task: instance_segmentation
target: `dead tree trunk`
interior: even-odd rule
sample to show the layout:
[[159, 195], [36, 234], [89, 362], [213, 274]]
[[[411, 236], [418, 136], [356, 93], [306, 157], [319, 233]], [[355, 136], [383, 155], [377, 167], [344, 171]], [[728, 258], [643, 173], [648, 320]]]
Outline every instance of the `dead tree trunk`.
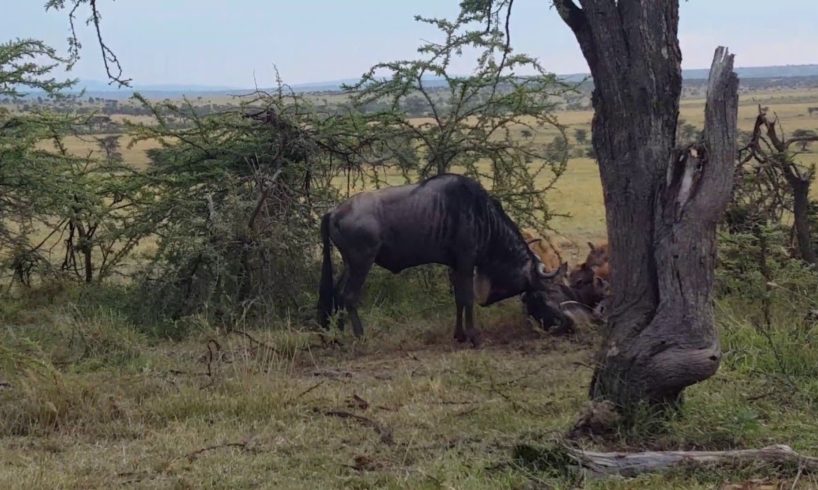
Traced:
[[624, 453], [620, 452], [606, 453], [573, 449], [567, 449], [568, 454], [581, 468], [586, 469], [596, 476], [605, 477], [616, 475], [633, 477], [643, 473], [662, 472], [680, 467], [749, 464], [788, 465], [809, 472], [818, 471], [818, 458], [801, 455], [786, 445], [775, 445], [759, 449], [754, 449], [719, 451], [655, 451], [635, 453]]
[[720, 349], [713, 323], [711, 295], [715, 257], [715, 227], [730, 198], [735, 155], [738, 80], [733, 71], [733, 57], [722, 47], [716, 51], [709, 80], [704, 144], [674, 151], [681, 85], [681, 56], [678, 40], [678, 1], [640, 2], [633, 0], [581, 0], [582, 9], [571, 0], [554, 0], [555, 7], [575, 34], [594, 78], [593, 145], [598, 158], [604, 193], [611, 255], [613, 300], [606, 336], [591, 388], [591, 398], [610, 400], [623, 409], [641, 401], [658, 402], [676, 400], [684, 388], [714, 375], [720, 363]]
[[805, 181], [799, 178], [787, 178], [788, 182], [791, 188], [793, 195], [793, 219], [799, 254], [802, 260], [812, 264], [816, 264], [816, 254], [813, 248], [809, 218], [809, 193], [811, 180]]
[[786, 139], [777, 117], [770, 120], [767, 115], [767, 108], [760, 107], [751, 138], [747, 146], [741, 149], [741, 153], [745, 155], [742, 159], [742, 164], [752, 161], [771, 170], [770, 176], [783, 177], [793, 199], [792, 208], [795, 235], [797, 243], [797, 252], [801, 259], [812, 264], [818, 263], [818, 257], [813, 247], [809, 217], [809, 194], [814, 175], [814, 168], [797, 164], [790, 149], [793, 144], [803, 144], [818, 141], [818, 136], [805, 136]]

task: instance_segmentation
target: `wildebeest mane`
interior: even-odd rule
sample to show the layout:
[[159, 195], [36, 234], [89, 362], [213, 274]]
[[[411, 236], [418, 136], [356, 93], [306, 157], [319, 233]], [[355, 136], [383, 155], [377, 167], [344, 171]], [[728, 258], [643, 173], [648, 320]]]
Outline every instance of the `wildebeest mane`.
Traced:
[[[536, 259], [533, 253], [527, 245], [518, 226], [514, 223], [504, 210], [502, 205], [498, 199], [490, 195], [478, 182], [456, 174], [442, 174], [426, 180], [418, 188], [439, 180], [445, 180], [447, 191], [452, 207], [460, 210], [467, 209], [474, 213], [473, 219], [478, 229], [478, 236], [490, 238], [481, 247], [486, 255], [481, 265], [490, 267], [492, 262], [503, 262], [507, 260]], [[454, 210], [446, 215], [451, 219], [458, 219], [460, 214]]]

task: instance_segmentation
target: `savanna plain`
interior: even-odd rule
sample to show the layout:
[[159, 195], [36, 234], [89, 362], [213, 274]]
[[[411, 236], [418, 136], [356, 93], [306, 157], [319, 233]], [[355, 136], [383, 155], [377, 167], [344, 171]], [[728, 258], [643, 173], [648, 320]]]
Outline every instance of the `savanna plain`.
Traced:
[[[137, 327], [123, 314], [118, 290], [65, 287], [41, 288], [0, 304], [1, 350], [17, 365], [14, 379], [0, 378], [0, 488], [470, 488], [735, 488], [818, 488], [818, 478], [793, 467], [758, 464], [683, 469], [626, 479], [595, 479], [574, 468], [561, 450], [567, 444], [598, 450], [733, 449], [785, 444], [804, 454], [818, 455], [818, 322], [798, 305], [815, 304], [815, 289], [781, 292], [772, 313], [773, 330], [759, 329], [752, 318], [753, 302], [728, 296], [717, 301], [716, 312], [724, 358], [716, 376], [687, 390], [684, 407], [668, 420], [623, 428], [604, 440], [565, 441], [565, 436], [584, 408], [600, 332], [584, 326], [571, 336], [554, 337], [529, 325], [516, 298], [476, 313], [486, 342], [477, 350], [452, 341], [454, 306], [444, 275], [419, 271], [393, 276], [380, 270], [370, 276], [362, 310], [367, 336], [357, 341], [349, 331], [322, 333], [298, 320], [224, 325], [205, 318], [189, 318], [183, 338]], [[603, 196], [594, 160], [574, 157], [548, 199], [557, 216], [551, 223], [558, 244], [573, 264], [582, 259], [588, 240], [605, 239]], [[761, 103], [777, 113], [786, 129], [818, 130], [818, 116], [808, 114], [808, 106], [818, 106], [818, 89], [742, 92], [739, 113], [739, 129], [750, 131]], [[591, 111], [561, 111], [557, 115], [573, 141], [576, 128], [590, 131]], [[123, 159], [138, 168], [146, 166], [151, 140], [130, 146], [122, 139]], [[703, 99], [683, 98], [680, 117], [699, 128], [703, 125]], [[94, 151], [93, 144], [78, 136], [68, 140], [73, 152]], [[798, 155], [806, 163], [818, 164], [818, 150]], [[416, 285], [425, 276], [426, 287], [401, 288], [410, 276]]]

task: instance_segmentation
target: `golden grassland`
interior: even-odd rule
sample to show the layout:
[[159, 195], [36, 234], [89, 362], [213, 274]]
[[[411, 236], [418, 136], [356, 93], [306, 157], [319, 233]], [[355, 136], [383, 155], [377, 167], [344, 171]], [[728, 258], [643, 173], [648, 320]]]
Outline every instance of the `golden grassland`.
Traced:
[[[583, 257], [586, 241], [596, 241], [605, 239], [605, 221], [602, 191], [596, 162], [588, 158], [571, 158], [567, 170], [546, 198], [553, 212], [562, 216], [556, 216], [550, 224], [557, 236], [556, 242], [565, 251], [572, 264]], [[740, 100], [739, 117], [739, 129], [746, 131], [752, 130], [759, 105], [767, 106], [779, 116], [785, 130], [790, 133], [796, 129], [811, 129], [818, 132], [818, 117], [808, 115], [807, 107], [818, 105], [818, 89], [808, 90], [773, 90], [743, 93]], [[119, 140], [124, 160], [140, 170], [150, 164], [145, 152], [149, 149], [157, 147], [158, 143], [149, 140], [130, 145], [130, 136], [121, 136]], [[563, 125], [572, 145], [577, 145], [574, 133], [577, 129], [587, 129], [590, 140], [590, 127], [593, 111], [562, 111], [557, 114], [559, 123]], [[704, 119], [704, 99], [682, 99], [679, 118], [701, 129]], [[104, 135], [66, 137], [66, 145], [70, 151], [78, 155], [99, 154], [96, 138]], [[546, 126], [535, 132], [533, 137], [537, 143], [547, 143], [560, 134], [556, 128]], [[797, 156], [805, 165], [818, 164], [818, 144], [811, 151]], [[148, 119], [143, 116], [120, 116], [113, 119], [147, 123]], [[404, 182], [403, 177], [398, 175], [386, 175], [386, 183], [396, 185]], [[428, 118], [415, 118], [416, 123], [428, 122]], [[338, 178], [338, 186], [346, 186], [344, 178]], [[814, 186], [813, 195], [818, 197], [818, 186]], [[359, 191], [365, 188], [359, 185], [352, 190]], [[542, 175], [542, 184], [550, 176]], [[148, 239], [143, 247], [151, 245]]]

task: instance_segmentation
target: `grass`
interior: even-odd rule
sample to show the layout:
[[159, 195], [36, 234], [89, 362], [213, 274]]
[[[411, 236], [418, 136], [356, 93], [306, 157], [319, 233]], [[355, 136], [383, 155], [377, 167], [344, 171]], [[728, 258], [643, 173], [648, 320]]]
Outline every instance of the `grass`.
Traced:
[[[22, 308], [4, 308], [2, 347], [18, 355], [3, 371], [6, 384], [0, 396], [0, 488], [300, 488], [673, 488], [705, 488], [760, 479], [790, 486], [796, 474], [767, 467], [716, 468], [621, 480], [587, 481], [558, 459], [540, 457], [553, 452], [584, 406], [597, 334], [585, 329], [572, 338], [553, 338], [528, 328], [516, 302], [477, 312], [487, 344], [479, 351], [451, 343], [451, 305], [438, 302], [421, 315], [398, 322], [377, 303], [363, 312], [368, 334], [358, 342], [345, 333], [332, 335], [341, 343], [324, 343], [318, 335], [293, 324], [272, 324], [247, 330], [248, 336], [205, 324], [185, 340], [174, 342], [146, 334], [113, 307], [87, 305], [88, 298], [62, 293], [51, 305], [34, 296], [24, 300]], [[782, 343], [793, 363], [804, 368], [787, 371], [785, 384], [765, 339], [726, 304], [719, 311], [725, 358], [717, 376], [688, 390], [684, 410], [666, 423], [643, 424], [639, 430], [623, 430], [606, 443], [585, 441], [582, 446], [599, 449], [723, 449], [785, 443], [804, 453], [818, 454], [816, 356], [808, 346]], [[802, 474], [799, 489], [818, 485], [818, 479]]]
[[[189, 334], [177, 342], [161, 336], [165, 330], [132, 322], [115, 294], [94, 295], [75, 290], [38, 291], [21, 299], [0, 301], [0, 488], [396, 488], [578, 488], [603, 489], [652, 488], [791, 488], [817, 488], [817, 477], [771, 467], [688, 469], [624, 480], [589, 480], [568, 467], [558, 451], [563, 437], [585, 405], [598, 334], [587, 329], [570, 338], [553, 338], [528, 328], [516, 301], [477, 311], [486, 345], [477, 351], [451, 342], [453, 309], [447, 290], [422, 290], [404, 276], [373, 279], [363, 315], [367, 334], [361, 341], [333, 332], [328, 343], [302, 325], [278, 321], [263, 325], [233, 325], [251, 335], [225, 332], [225, 327], [193, 317]], [[591, 449], [728, 449], [784, 443], [806, 454], [818, 455], [818, 353], [818, 330], [787, 310], [770, 337], [753, 327], [747, 302], [722, 300], [717, 312], [724, 357], [720, 371], [712, 379], [688, 389], [683, 410], [668, 421], [619, 430], [610, 440], [581, 442]], [[572, 214], [554, 221], [565, 249], [582, 250], [584, 241], [604, 237], [602, 195], [595, 162], [575, 158], [549, 199], [555, 210]], [[818, 129], [818, 118], [806, 118], [806, 100], [818, 100], [816, 90], [795, 94], [773, 92], [743, 95], [739, 126], [749, 130], [757, 103], [779, 102], [775, 107], [787, 128]], [[702, 101], [684, 100], [681, 117], [701, 126]], [[561, 113], [570, 130], [590, 125], [589, 111]], [[123, 141], [124, 160], [144, 166], [144, 147], [127, 149]], [[87, 141], [71, 140], [74, 151], [92, 151]], [[804, 155], [818, 163], [818, 153]]]

